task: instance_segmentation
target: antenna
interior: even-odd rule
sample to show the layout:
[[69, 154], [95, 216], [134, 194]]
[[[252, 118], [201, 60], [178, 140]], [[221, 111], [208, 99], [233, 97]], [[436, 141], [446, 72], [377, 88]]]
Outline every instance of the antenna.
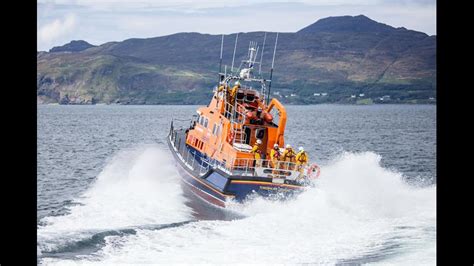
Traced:
[[249, 59], [250, 55], [250, 48], [253, 47], [253, 41], [250, 41], [249, 43], [248, 54], [247, 56]]
[[267, 102], [266, 104], [268, 105], [269, 103], [271, 89], [272, 77], [274, 67], [274, 63], [276, 51], [277, 44], [278, 38], [279, 33], [277, 32], [275, 43], [273, 56], [271, 68], [270, 77], [268, 93]]
[[219, 68], [219, 74], [218, 72], [219, 78], [219, 83], [221, 82], [221, 78], [222, 66], [223, 48], [224, 36], [224, 34], [222, 34], [221, 45], [220, 57]]
[[276, 50], [278, 38], [279, 33], [277, 32], [275, 43], [274, 51], [273, 56], [271, 68], [273, 71], [275, 56]]
[[263, 56], [264, 49], [265, 45], [266, 37], [266, 33], [265, 31], [264, 37], [262, 49], [260, 61], [259, 68], [259, 75], [261, 75], [261, 68]]
[[251, 41], [249, 47], [248, 56], [248, 60], [243, 61], [246, 62], [247, 62], [250, 69], [253, 69], [253, 66], [255, 62], [256, 57], [258, 53], [258, 49], [259, 50], [256, 42]]
[[256, 52], [254, 57], [252, 61], [253, 61], [253, 64], [255, 64], [256, 58], [258, 54], [259, 50], [259, 46], [257, 46]]
[[238, 38], [238, 34], [240, 33], [237, 33], [236, 36], [235, 44], [234, 49], [232, 63], [231, 69], [231, 73], [233, 73], [233, 69], [235, 56], [237, 44]]

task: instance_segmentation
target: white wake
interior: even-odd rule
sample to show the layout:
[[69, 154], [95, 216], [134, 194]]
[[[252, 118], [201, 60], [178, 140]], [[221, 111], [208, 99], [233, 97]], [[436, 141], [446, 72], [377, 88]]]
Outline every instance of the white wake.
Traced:
[[89, 237], [93, 234], [99, 232], [137, 226], [164, 224], [186, 221], [191, 218], [190, 209], [184, 205], [185, 198], [182, 194], [175, 167], [169, 153], [156, 146], [147, 146], [122, 151], [113, 157], [88, 190], [75, 202], [80, 204], [70, 207], [69, 215], [46, 217], [41, 221], [46, 224], [38, 228], [38, 243], [41, 251], [52, 251], [70, 243]]
[[[380, 167], [380, 156], [370, 152], [353, 154], [347, 152], [326, 165], [321, 166], [322, 172], [316, 188], [310, 189], [294, 200], [285, 202], [275, 202], [259, 198], [233, 209], [247, 216], [243, 219], [231, 221], [197, 221], [178, 227], [156, 230], [140, 229], [133, 235], [106, 237], [106, 245], [96, 253], [78, 260], [45, 259], [48, 264], [59, 264], [176, 263], [210, 263], [214, 264], [233, 263], [300, 263], [333, 264], [339, 262], [370, 262], [371, 258], [381, 256], [376, 261], [392, 263], [435, 264], [435, 232], [436, 206], [435, 187], [419, 188], [404, 184], [402, 174]], [[152, 192], [163, 191], [163, 183], [149, 177], [133, 186], [126, 181], [117, 181], [112, 183], [125, 183], [118, 186], [130, 188], [129, 193], [136, 195], [123, 200], [112, 196], [118, 193], [115, 189], [105, 188], [113, 182], [101, 185], [99, 180], [89, 193], [89, 201], [73, 210], [70, 216], [51, 218], [47, 231], [62, 229], [66, 230], [81, 228], [78, 221], [91, 227], [97, 224], [107, 226], [106, 217], [118, 217], [117, 225], [140, 223], [146, 219], [150, 222], [161, 222], [160, 214], [166, 204], [167, 215], [171, 215], [173, 220], [187, 217], [188, 211], [184, 209], [180, 192], [175, 183], [170, 181], [166, 200]], [[132, 191], [136, 189], [146, 192], [145, 201]], [[121, 211], [110, 210], [103, 205], [112, 205]], [[117, 167], [116, 175], [123, 175]], [[106, 202], [89, 202], [93, 199]], [[126, 204], [132, 199], [137, 202]]]

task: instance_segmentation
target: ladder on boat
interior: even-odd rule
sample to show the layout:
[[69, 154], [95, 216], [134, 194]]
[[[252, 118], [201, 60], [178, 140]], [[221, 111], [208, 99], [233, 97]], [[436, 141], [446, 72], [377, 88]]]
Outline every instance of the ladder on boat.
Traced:
[[245, 113], [242, 111], [246, 108], [235, 101], [232, 105], [224, 99], [225, 105], [225, 116], [230, 120], [231, 126], [232, 142], [231, 144], [236, 148], [242, 151], [251, 151], [251, 146], [246, 143], [247, 135], [244, 129], [245, 117]]

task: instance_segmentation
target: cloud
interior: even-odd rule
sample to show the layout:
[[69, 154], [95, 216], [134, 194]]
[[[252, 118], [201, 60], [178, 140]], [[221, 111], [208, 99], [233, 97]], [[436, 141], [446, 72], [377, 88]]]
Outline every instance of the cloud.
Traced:
[[42, 26], [38, 29], [37, 42], [38, 40], [38, 46], [43, 46], [54, 43], [57, 40], [69, 35], [73, 32], [77, 25], [77, 19], [76, 15], [72, 14], [68, 14], [62, 19], [56, 19], [51, 22], [46, 24]]
[[302, 4], [314, 6], [356, 5], [373, 5], [390, 3], [393, 4], [403, 4], [407, 5], [416, 4], [436, 4], [436, 0], [290, 0], [241, 0], [237, 1], [233, 0], [201, 0], [197, 1], [193, 0], [37, 0], [38, 4], [52, 4], [60, 6], [76, 6], [87, 7], [95, 10], [110, 11], [123, 9], [130, 10], [157, 9], [166, 9], [179, 11], [188, 10], [186, 11], [213, 8], [232, 8], [245, 6], [264, 5], [268, 7], [277, 4]]
[[[436, 0], [293, 0], [289, 2], [285, 0], [244, 0], [240, 1], [230, 0], [158, 0], [38, 0], [38, 24], [43, 25], [38, 31], [38, 49], [45, 50], [57, 45], [62, 45], [74, 39], [81, 39], [93, 44], [99, 45], [111, 41], [120, 41], [130, 38], [147, 38], [167, 35], [180, 32], [196, 32], [214, 34], [257, 31], [268, 31], [295, 32], [315, 22], [316, 20], [330, 16], [355, 15], [363, 14], [376, 21], [396, 27], [403, 27], [424, 32], [430, 34], [436, 34]], [[68, 19], [68, 14], [76, 15]], [[76, 16], [80, 21], [80, 26], [76, 20]]]

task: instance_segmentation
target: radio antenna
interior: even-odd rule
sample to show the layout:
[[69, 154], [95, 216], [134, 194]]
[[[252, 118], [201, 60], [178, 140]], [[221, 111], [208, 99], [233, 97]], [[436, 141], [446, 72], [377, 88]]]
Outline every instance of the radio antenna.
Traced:
[[219, 74], [218, 72], [219, 78], [219, 83], [221, 82], [221, 78], [222, 66], [223, 48], [224, 38], [224, 34], [222, 34], [221, 43], [220, 59], [219, 66]]
[[266, 33], [265, 31], [264, 37], [262, 49], [260, 61], [259, 68], [259, 74], [261, 77], [261, 70], [263, 55], [265, 45], [266, 37]]
[[238, 38], [238, 34], [240, 33], [237, 33], [236, 36], [235, 44], [234, 49], [232, 63], [231, 69], [231, 73], [233, 73], [233, 69], [235, 56], [237, 44]]
[[266, 103], [268, 106], [269, 102], [271, 89], [272, 77], [274, 67], [274, 63], [276, 51], [277, 44], [278, 38], [279, 33], [277, 32], [275, 43], [274, 49], [272, 62], [270, 74], [269, 88], [268, 91], [267, 103]]

